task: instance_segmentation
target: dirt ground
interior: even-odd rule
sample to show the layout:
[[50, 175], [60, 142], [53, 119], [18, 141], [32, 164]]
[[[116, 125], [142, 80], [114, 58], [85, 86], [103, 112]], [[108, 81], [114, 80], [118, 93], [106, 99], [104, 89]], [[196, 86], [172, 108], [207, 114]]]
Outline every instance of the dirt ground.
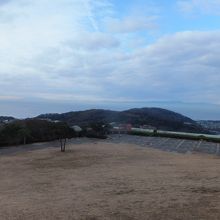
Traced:
[[26, 152], [21, 152], [14, 155], [0, 155], [0, 220], [7, 220], [16, 219], [23, 220], [54, 220], [59, 219], [84, 220], [129, 220], [133, 219], [146, 220], [214, 220], [220, 219], [220, 158], [215, 156], [196, 154], [181, 154], [165, 152], [149, 148], [142, 148], [135, 145], [98, 142], [90, 142], [92, 143], [74, 144], [68, 145], [66, 153], [61, 153], [58, 148], [49, 148]]

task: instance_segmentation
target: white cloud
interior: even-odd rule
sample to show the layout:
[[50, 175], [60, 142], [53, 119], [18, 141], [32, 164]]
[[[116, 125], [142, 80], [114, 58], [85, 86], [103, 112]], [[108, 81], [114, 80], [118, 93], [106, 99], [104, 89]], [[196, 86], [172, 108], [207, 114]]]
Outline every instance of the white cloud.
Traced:
[[[82, 59], [87, 50], [102, 49], [108, 49], [119, 45], [119, 41], [112, 36], [101, 33], [92, 32], [88, 29], [95, 26], [90, 18], [94, 16], [96, 4], [99, 8], [103, 7], [108, 8], [108, 4], [103, 1], [103, 5], [98, 4], [99, 0], [84, 0], [85, 6], [80, 0], [64, 0], [61, 2], [58, 0], [49, 1], [39, 0], [26, 0], [18, 1], [12, 0], [4, 3], [0, 9], [0, 77], [7, 75], [24, 77], [28, 75], [36, 75], [43, 78], [48, 78], [53, 73], [48, 71], [54, 70], [60, 65], [64, 65], [68, 62], [74, 63], [75, 59]], [[67, 61], [63, 61], [66, 57]], [[85, 5], [89, 6], [88, 9]]]
[[220, 15], [220, 0], [180, 0], [177, 2], [178, 6], [182, 12], [187, 13], [196, 13], [209, 14]]

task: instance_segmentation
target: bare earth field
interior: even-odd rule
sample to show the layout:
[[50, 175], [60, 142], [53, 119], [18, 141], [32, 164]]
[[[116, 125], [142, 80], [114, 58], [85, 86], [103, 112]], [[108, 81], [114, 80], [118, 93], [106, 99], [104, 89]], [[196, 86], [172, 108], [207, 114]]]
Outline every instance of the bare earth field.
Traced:
[[41, 220], [47, 219], [52, 220], [61, 219], [86, 220], [128, 220], [133, 219], [142, 220], [210, 220], [220, 220], [220, 157], [202, 154], [185, 154], [171, 153], [149, 148], [143, 148], [137, 145], [99, 141], [92, 141], [80, 144], [68, 144], [66, 153], [61, 153], [58, 148], [49, 148], [7, 155], [0, 155], [0, 219]]

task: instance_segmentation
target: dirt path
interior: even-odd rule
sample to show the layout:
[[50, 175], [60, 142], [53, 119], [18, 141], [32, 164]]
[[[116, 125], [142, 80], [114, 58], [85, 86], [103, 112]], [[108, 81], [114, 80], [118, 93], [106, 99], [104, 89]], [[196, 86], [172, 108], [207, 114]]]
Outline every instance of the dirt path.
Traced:
[[60, 219], [69, 219], [78, 220], [82, 219], [95, 220], [111, 219], [126, 220], [135, 219], [142, 220], [170, 220], [174, 219], [199, 220], [220, 220], [220, 159], [214, 156], [206, 155], [170, 153], [148, 148], [143, 148], [134, 145], [98, 142], [96, 143], [72, 144], [66, 153], [60, 153], [58, 148], [50, 148], [27, 152], [18, 153], [14, 155], [6, 155], [0, 156], [0, 220], [13, 219], [28, 220], [49, 219], [53, 220]]

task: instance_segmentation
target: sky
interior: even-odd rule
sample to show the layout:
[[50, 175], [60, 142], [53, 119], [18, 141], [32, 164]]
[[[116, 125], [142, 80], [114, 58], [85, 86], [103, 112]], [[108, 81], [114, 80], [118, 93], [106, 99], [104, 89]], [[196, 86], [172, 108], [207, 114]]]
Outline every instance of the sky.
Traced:
[[220, 0], [88, 0], [0, 0], [0, 115], [10, 115], [21, 118], [35, 116], [42, 113], [64, 112], [94, 108], [120, 110], [137, 107], [163, 107], [184, 114], [194, 119], [207, 119], [220, 120]]

